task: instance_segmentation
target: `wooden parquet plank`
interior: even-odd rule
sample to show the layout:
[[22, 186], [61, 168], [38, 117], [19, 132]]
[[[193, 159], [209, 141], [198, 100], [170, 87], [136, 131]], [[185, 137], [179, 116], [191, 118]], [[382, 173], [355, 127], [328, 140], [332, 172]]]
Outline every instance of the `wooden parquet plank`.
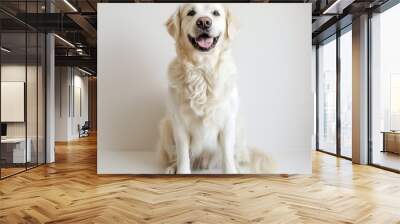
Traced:
[[94, 136], [73, 142], [57, 144], [56, 151], [56, 163], [40, 167], [4, 180], [0, 181], [0, 223], [115, 223], [119, 224], [128, 223], [272, 223], [395, 223], [400, 224], [400, 175], [367, 166], [355, 165], [348, 161], [317, 152], [313, 154], [313, 175], [292, 175], [288, 176], [272, 175], [259, 176], [249, 175], [230, 177], [209, 177], [205, 176], [173, 177], [164, 176], [152, 177], [128, 175], [108, 175], [100, 176], [96, 174], [96, 140]]

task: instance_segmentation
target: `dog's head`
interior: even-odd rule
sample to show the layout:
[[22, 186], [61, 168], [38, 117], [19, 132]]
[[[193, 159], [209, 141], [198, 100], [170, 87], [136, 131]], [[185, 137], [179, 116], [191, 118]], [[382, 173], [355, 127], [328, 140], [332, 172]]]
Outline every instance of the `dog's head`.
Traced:
[[197, 52], [204, 53], [212, 52], [217, 46], [221, 45], [225, 42], [229, 42], [233, 36], [235, 28], [231, 12], [226, 8], [220, 4], [186, 4], [178, 8], [178, 9], [168, 20], [166, 24], [169, 34], [183, 47], [188, 47], [193, 49]]

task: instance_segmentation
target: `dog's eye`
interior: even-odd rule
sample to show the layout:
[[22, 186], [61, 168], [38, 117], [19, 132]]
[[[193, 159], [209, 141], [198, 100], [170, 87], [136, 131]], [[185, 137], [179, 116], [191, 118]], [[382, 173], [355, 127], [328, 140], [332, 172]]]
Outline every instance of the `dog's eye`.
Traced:
[[219, 11], [215, 10], [211, 13], [215, 16], [220, 16], [220, 15]]
[[190, 10], [187, 14], [187, 16], [193, 16], [197, 13], [193, 10]]

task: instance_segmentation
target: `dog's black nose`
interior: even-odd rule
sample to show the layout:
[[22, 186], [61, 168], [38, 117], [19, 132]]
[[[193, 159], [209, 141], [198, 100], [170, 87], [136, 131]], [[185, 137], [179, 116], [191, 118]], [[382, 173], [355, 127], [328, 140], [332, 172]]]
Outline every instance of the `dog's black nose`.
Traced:
[[201, 17], [197, 19], [196, 23], [197, 27], [198, 27], [203, 30], [206, 30], [210, 28], [212, 24], [212, 20], [208, 17]]

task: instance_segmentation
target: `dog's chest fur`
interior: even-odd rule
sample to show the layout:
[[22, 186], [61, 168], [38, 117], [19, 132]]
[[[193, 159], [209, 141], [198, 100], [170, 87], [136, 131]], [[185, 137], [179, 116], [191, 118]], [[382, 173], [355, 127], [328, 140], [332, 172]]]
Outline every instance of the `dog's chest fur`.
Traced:
[[236, 105], [237, 97], [236, 88], [233, 69], [227, 68], [225, 64], [220, 64], [216, 69], [212, 69], [206, 66], [194, 66], [190, 64], [186, 64], [176, 61], [170, 66], [169, 78], [172, 97], [183, 120], [188, 130], [191, 130], [191, 153], [195, 155], [203, 150], [214, 151], [219, 148], [219, 144], [218, 140], [220, 131], [224, 127], [227, 117], [233, 110]]
[[[207, 64], [195, 66], [189, 63], [183, 63], [179, 61], [174, 61], [170, 67], [169, 78], [171, 91], [180, 111], [184, 114], [191, 114], [192, 119], [206, 121], [218, 120], [218, 113], [220, 109], [229, 106], [229, 101], [236, 88], [233, 69], [228, 69], [225, 63], [221, 63], [214, 67], [214, 68], [207, 66]], [[226, 111], [220, 111], [224, 113]]]

